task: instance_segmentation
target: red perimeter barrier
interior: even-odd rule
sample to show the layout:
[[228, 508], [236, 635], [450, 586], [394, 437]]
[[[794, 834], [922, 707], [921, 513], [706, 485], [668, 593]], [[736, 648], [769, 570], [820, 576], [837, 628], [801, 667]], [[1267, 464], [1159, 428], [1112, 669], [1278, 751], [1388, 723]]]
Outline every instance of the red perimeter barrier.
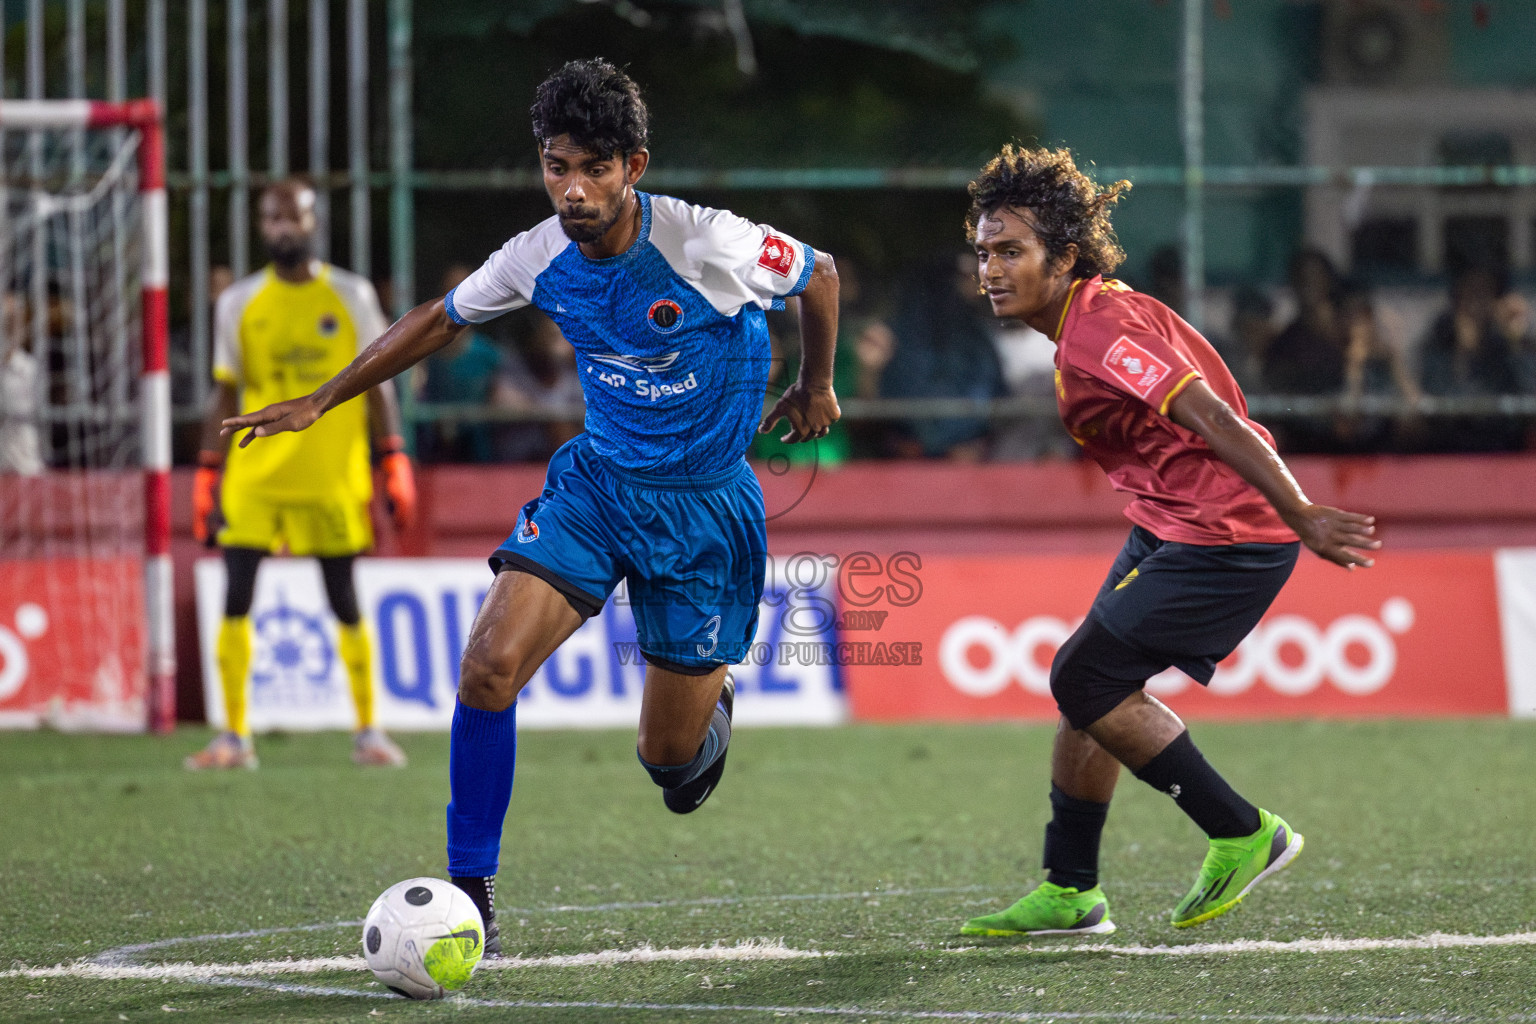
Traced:
[[[976, 556], [965, 587], [979, 597], [1022, 589], [1015, 577], [1019, 562], [989, 575], [994, 560], [1023, 558], [1026, 564], [1058, 566], [1025, 588], [1041, 595], [1060, 591], [1062, 601], [1038, 610], [1070, 622], [1082, 614], [1130, 527], [1121, 512], [1126, 499], [1110, 489], [1100, 469], [1088, 462], [1065, 462], [965, 465], [945, 462], [881, 462], [777, 473], [761, 463], [755, 467], [764, 487], [770, 549], [780, 556], [803, 552], [845, 559], [858, 552], [871, 552], [884, 563], [901, 551], [920, 556], [925, 585], [938, 586], [943, 560]], [[1468, 565], [1485, 580], [1489, 549], [1536, 545], [1536, 454], [1470, 456], [1296, 457], [1289, 464], [1314, 500], [1375, 514], [1387, 545], [1377, 568], [1349, 576], [1306, 555], [1276, 614], [1320, 571], [1324, 598], [1332, 588], [1354, 594], [1396, 574], [1423, 550], [1460, 549], [1479, 552]], [[519, 507], [538, 493], [545, 475], [542, 464], [496, 466], [428, 466], [421, 469], [419, 523], [405, 536], [397, 536], [377, 516], [378, 554], [486, 557], [513, 527]], [[202, 709], [191, 579], [191, 562], [206, 553], [190, 536], [190, 467], [175, 473], [173, 508], [177, 593], [178, 692], [186, 718], [201, 719]], [[1490, 599], [1465, 605], [1466, 629], [1497, 630]], [[894, 621], [879, 632], [848, 631], [846, 640], [899, 639]], [[1347, 611], [1378, 618], [1387, 594]], [[1483, 682], [1458, 669], [1442, 684], [1448, 689]], [[1072, 574], [1050, 556], [1087, 555]], [[1424, 618], [1417, 587], [1402, 591]], [[1181, 710], [1200, 696], [1170, 698]], [[930, 667], [938, 653], [929, 645], [924, 658]], [[1335, 616], [1313, 622], [1326, 631]], [[1500, 680], [1503, 671], [1495, 668], [1485, 679]], [[1004, 622], [1001, 612], [978, 609]]]
[[145, 641], [140, 559], [121, 556], [6, 560], [0, 570], [0, 724], [36, 724], [43, 720], [63, 728], [137, 729], [143, 726], [147, 685], [144, 664]]
[[[1353, 717], [1391, 715], [1504, 714], [1508, 708], [1492, 557], [1486, 552], [1403, 552], [1366, 571], [1348, 572], [1305, 553], [1291, 580], [1255, 631], [1221, 667], [1208, 690], [1174, 670], [1157, 677], [1148, 688], [1188, 717]], [[877, 631], [843, 637], [922, 644], [922, 666], [848, 665], [843, 669], [852, 715], [863, 720], [1057, 718], [1049, 687], [1049, 667], [1055, 651], [1081, 620], [1109, 567], [1108, 557], [933, 557], [922, 563], [920, 597], [905, 607], [890, 605]]]

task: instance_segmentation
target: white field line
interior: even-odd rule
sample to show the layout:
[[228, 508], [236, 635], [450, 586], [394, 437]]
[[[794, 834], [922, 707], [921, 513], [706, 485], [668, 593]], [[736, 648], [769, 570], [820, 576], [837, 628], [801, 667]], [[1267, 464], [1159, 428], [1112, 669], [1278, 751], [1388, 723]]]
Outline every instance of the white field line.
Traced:
[[[735, 1004], [480, 999], [454, 995], [447, 1006], [529, 1010], [544, 1009], [647, 1013], [729, 1014], [736, 1020], [747, 1014], [789, 1018], [804, 1017], [891, 1020], [997, 1021], [1002, 1022], [1097, 1021], [1129, 1022], [1133, 1024], [1180, 1024], [1191, 1021], [1231, 1024], [1238, 1021], [1259, 1024], [1482, 1024], [1487, 1018], [1442, 1013], [1418, 1014], [1243, 1013], [1171, 1013], [1148, 1011], [1107, 1011], [874, 1009], [857, 1007]], [[402, 999], [392, 993], [317, 986], [252, 979], [216, 978], [205, 983], [212, 986], [234, 987], [298, 995], [354, 997], [373, 1001]], [[1518, 1013], [1495, 1018], [1503, 1024], [1536, 1024], [1536, 1014]]]
[[1357, 939], [1329, 938], [1284, 941], [1262, 940], [1235, 940], [1230, 942], [1148, 946], [1101, 943], [1066, 945], [977, 946], [951, 947], [945, 951], [953, 953], [973, 952], [979, 950], [1010, 951], [1028, 954], [1043, 953], [1086, 953], [1152, 957], [1217, 955], [1255, 953], [1330, 953], [1383, 950], [1418, 950], [1536, 945], [1536, 932], [1527, 931], [1501, 935], [1485, 936], [1433, 933], [1413, 938]]
[[[1257, 953], [1331, 953], [1388, 950], [1419, 950], [1536, 945], [1536, 931], [1484, 936], [1437, 933], [1411, 938], [1367, 939], [1326, 938], [1289, 941], [1251, 940], [1171, 946], [1114, 945], [1110, 943], [1006, 946], [965, 946], [939, 950], [954, 954], [986, 950], [1023, 954], [1081, 954], [1158, 957], [1223, 955]], [[0, 972], [0, 979], [78, 978], [104, 980], [191, 980], [366, 971], [366, 963], [359, 955], [319, 958], [274, 960], [224, 964], [171, 963], [152, 965], [107, 964], [85, 961], [46, 967], [16, 968]], [[836, 952], [793, 949], [778, 941], [745, 940], [731, 946], [717, 945], [659, 949], [652, 947], [539, 957], [508, 957], [483, 963], [481, 970], [507, 970], [545, 967], [562, 968], [662, 962], [798, 960], [845, 955]]]
[[[538, 907], [500, 907], [498, 911], [512, 916], [656, 909], [712, 907], [728, 908], [752, 904], [863, 900], [914, 896], [947, 895], [986, 892], [1001, 896], [1013, 894], [1009, 887], [994, 885], [971, 885], [955, 887], [912, 888], [890, 888], [834, 892], [750, 895], [745, 896], [631, 901], [590, 904], [557, 904]], [[131, 964], [140, 954], [175, 946], [236, 939], [266, 937], [288, 933], [360, 927], [362, 920], [346, 921], [177, 937], [116, 947], [90, 957], [90, 962], [111, 966]], [[1536, 877], [1515, 879], [1434, 879], [1424, 884], [1442, 888], [1448, 885], [1473, 884], [1492, 886], [1536, 884]], [[1116, 889], [1164, 890], [1174, 894], [1183, 887], [1177, 882], [1132, 882], [1117, 883]], [[1313, 889], [1330, 889], [1332, 884], [1317, 883]]]
[[[187, 962], [147, 965], [106, 964], [86, 962], [0, 971], [0, 978], [78, 978], [98, 980], [177, 980], [206, 981], [216, 978], [254, 977], [335, 972], [366, 972], [368, 968], [362, 956], [337, 956], [318, 958], [273, 960], [226, 964], [199, 964]], [[529, 958], [507, 957], [483, 962], [478, 970], [503, 970], [544, 967], [580, 967], [659, 962], [796, 960], [834, 956], [838, 954], [789, 948], [781, 942], [745, 940], [731, 946], [717, 945], [663, 949], [646, 946], [630, 949]]]
[[[596, 904], [562, 904], [539, 907], [499, 907], [497, 912], [509, 915], [530, 915], [652, 909], [707, 907], [731, 907], [757, 903], [784, 903], [844, 900], [876, 900], [889, 897], [960, 894], [975, 892], [1005, 893], [1009, 891], [995, 886], [971, 885], [958, 887], [924, 888], [894, 888], [836, 892], [751, 895], [738, 897], [709, 897], [671, 900], [633, 901]], [[109, 966], [130, 965], [140, 954], [176, 946], [238, 939], [267, 937], [290, 933], [362, 927], [361, 919], [318, 924], [291, 926], [177, 937], [115, 947], [90, 957], [89, 962]]]
[[139, 954], [173, 946], [251, 938], [260, 938], [283, 934], [320, 931], [348, 928], [361, 928], [364, 923], [362, 919], [348, 921], [291, 926], [177, 937], [115, 947], [87, 958], [87, 962], [104, 966], [130, 966]]

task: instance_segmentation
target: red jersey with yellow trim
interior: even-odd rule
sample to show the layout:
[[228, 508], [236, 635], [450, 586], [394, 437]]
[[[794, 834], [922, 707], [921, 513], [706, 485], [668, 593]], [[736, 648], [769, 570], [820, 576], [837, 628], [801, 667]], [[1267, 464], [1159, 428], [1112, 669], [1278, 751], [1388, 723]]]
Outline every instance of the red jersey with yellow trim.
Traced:
[[1201, 545], [1292, 542], [1298, 539], [1265, 498], [1210, 450], [1201, 436], [1174, 423], [1166, 414], [1174, 397], [1194, 380], [1201, 379], [1272, 445], [1274, 440], [1262, 426], [1248, 418], [1245, 398], [1227, 367], [1209, 343], [1167, 306], [1114, 280], [1098, 276], [1074, 282], [1056, 334], [1056, 388], [1061, 418], [1069, 433], [1105, 471], [1113, 487], [1134, 496], [1125, 516], [1163, 540]]

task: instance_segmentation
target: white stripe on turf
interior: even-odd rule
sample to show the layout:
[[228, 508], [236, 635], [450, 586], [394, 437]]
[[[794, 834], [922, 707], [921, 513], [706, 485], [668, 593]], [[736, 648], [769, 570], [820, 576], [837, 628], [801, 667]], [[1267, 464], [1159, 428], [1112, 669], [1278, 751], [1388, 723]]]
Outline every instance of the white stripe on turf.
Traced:
[[1456, 948], [1536, 945], [1536, 932], [1519, 932], [1500, 935], [1484, 936], [1435, 933], [1411, 938], [1357, 939], [1328, 938], [1285, 941], [1261, 940], [1236, 940], [1228, 942], [1146, 946], [1105, 943], [1081, 944], [1001, 945], [950, 947], [946, 952], [1007, 951], [1023, 953], [1088, 953], [1127, 956], [1191, 956], [1254, 953], [1326, 953], [1383, 950], [1418, 950]]
[[[993, 945], [942, 948], [940, 952], [1070, 953], [1160, 957], [1266, 953], [1325, 953], [1388, 950], [1416, 950], [1536, 945], [1536, 931], [1487, 936], [1434, 933], [1414, 938], [1358, 939], [1329, 938], [1288, 941], [1257, 940], [1148, 946], [1105, 943]], [[107, 964], [86, 961], [45, 967], [18, 968], [0, 971], [0, 978], [73, 978], [112, 980], [200, 980], [367, 970], [363, 958], [356, 956], [304, 958], [221, 964], [171, 963], [152, 965]], [[734, 944], [659, 949], [651, 947], [538, 957], [508, 957], [482, 963], [481, 970], [578, 967], [657, 962], [797, 960], [845, 955], [834, 951], [801, 950], [785, 946], [781, 941], [744, 940]]]
[[[780, 1017], [855, 1018], [859, 1020], [940, 1020], [1017, 1022], [1072, 1021], [1163, 1022], [1201, 1021], [1222, 1024], [1239, 1021], [1260, 1024], [1475, 1024], [1484, 1018], [1440, 1013], [1387, 1015], [1310, 1013], [1168, 1013], [1148, 1011], [1054, 1011], [875, 1009], [856, 1007], [640, 1002], [498, 1000], [453, 996], [446, 1003], [450, 1007], [593, 1010], [642, 1014], [649, 1012], [701, 1014], [725, 1013], [739, 1019], [746, 1014]], [[204, 984], [301, 995], [348, 996], [378, 1001], [404, 998], [388, 993], [248, 979], [210, 979]], [[1536, 1014], [1518, 1013], [1496, 1018], [1503, 1024], [1533, 1024]]]
[[[317, 958], [275, 960], [222, 964], [171, 963], [152, 965], [107, 964], [86, 962], [0, 971], [0, 978], [76, 978], [110, 980], [203, 980], [241, 977], [367, 971], [366, 963], [360, 955]], [[509, 957], [483, 962], [478, 970], [499, 970], [546, 967], [578, 967], [657, 962], [794, 960], [834, 956], [839, 954], [789, 948], [780, 941], [744, 940], [735, 944], [660, 949], [648, 946], [631, 949], [538, 957]]]

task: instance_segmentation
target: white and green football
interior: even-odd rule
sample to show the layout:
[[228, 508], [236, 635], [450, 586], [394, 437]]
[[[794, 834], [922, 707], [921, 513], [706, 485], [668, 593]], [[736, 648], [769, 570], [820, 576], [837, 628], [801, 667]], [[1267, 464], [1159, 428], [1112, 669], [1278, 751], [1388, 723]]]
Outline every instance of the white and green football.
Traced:
[[402, 881], [386, 889], [374, 902], [365, 919], [363, 930], [364, 958], [375, 976], [391, 990], [412, 999], [438, 999], [466, 984], [481, 959], [484, 947], [484, 928], [481, 915], [468, 895], [448, 881], [425, 876]]

